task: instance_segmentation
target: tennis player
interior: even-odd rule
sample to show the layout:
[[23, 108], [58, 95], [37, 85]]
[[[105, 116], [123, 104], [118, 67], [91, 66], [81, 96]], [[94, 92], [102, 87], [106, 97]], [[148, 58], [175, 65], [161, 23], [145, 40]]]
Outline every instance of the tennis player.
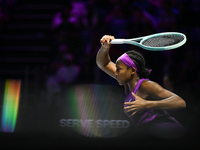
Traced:
[[151, 70], [145, 68], [145, 61], [142, 55], [134, 50], [126, 52], [117, 59], [115, 63], [111, 61], [109, 54], [109, 50], [111, 46], [110, 42], [114, 39], [114, 36], [104, 35], [100, 41], [102, 45], [97, 54], [96, 58], [96, 62], [99, 68], [118, 81], [119, 85], [123, 85], [125, 89], [126, 99], [125, 97], [124, 108], [125, 113], [129, 116], [131, 121], [134, 125], [137, 131], [140, 133], [147, 135], [164, 138], [176, 138], [181, 136], [185, 134], [185, 130], [183, 126], [176, 120], [167, 113], [167, 111], [181, 109], [186, 107], [185, 101], [180, 97], [172, 92], [167, 90], [162, 87], [157, 83], [148, 79], [149, 74]]

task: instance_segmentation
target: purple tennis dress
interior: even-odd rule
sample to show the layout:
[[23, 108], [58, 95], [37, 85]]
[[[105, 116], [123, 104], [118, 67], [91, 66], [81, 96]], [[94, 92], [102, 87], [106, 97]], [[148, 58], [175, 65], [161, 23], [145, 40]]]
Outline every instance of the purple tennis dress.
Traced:
[[[147, 109], [137, 113], [131, 117], [130, 118], [131, 121], [139, 133], [140, 132], [152, 135], [159, 137], [169, 138], [173, 138], [182, 136], [185, 131], [184, 127], [176, 120], [172, 117], [164, 110], [157, 110], [151, 109]], [[128, 90], [126, 94], [127, 94], [126, 97], [125, 102], [128, 102], [135, 101], [135, 99], [132, 95], [130, 91]], [[136, 94], [141, 84], [144, 80], [149, 80], [147, 79], [140, 79], [134, 89], [133, 92]], [[129, 116], [134, 112], [128, 112], [127, 115]]]

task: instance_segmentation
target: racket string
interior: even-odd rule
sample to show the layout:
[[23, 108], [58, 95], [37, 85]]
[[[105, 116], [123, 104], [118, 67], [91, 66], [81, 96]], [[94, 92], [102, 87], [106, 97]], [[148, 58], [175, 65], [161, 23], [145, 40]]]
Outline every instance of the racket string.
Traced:
[[167, 35], [169, 36], [164, 35], [163, 36], [159, 36], [150, 38], [145, 40], [140, 44], [151, 47], [161, 47], [174, 45], [183, 41], [184, 39], [184, 37], [183, 36], [173, 35]]

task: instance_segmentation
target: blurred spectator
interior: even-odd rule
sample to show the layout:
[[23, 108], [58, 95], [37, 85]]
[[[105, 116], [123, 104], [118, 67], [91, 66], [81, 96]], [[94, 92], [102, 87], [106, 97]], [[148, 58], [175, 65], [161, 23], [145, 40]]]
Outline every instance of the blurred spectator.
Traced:
[[174, 85], [174, 78], [172, 74], [166, 74], [163, 78], [163, 87], [166, 89], [170, 91], [175, 92]]
[[[83, 46], [82, 50], [84, 55], [88, 55], [88, 49], [87, 49], [91, 43], [95, 40], [91, 41], [91, 38], [94, 34], [94, 32], [98, 32], [98, 27], [100, 27], [99, 23], [99, 19], [98, 15], [95, 11], [93, 5], [93, 3], [91, 2], [87, 2], [85, 5], [86, 9], [86, 13], [82, 17], [82, 23], [80, 27], [81, 29], [81, 34], [83, 45]], [[94, 37], [93, 37], [93, 38], [97, 39]]]
[[61, 64], [56, 63], [52, 63], [49, 67], [48, 69], [46, 83], [46, 88], [47, 94], [46, 92], [47, 99], [46, 97], [47, 101], [47, 105], [49, 106], [53, 104], [57, 104], [57, 106], [59, 102], [60, 104], [60, 101], [59, 101], [62, 90], [60, 85], [56, 77], [55, 76], [56, 72], [60, 65]]
[[114, 5], [109, 14], [105, 17], [105, 22], [107, 26], [108, 30], [108, 32], [109, 32], [116, 37], [121, 38], [126, 38], [128, 37], [127, 33], [128, 35], [128, 30], [127, 30], [128, 25], [128, 21], [124, 13], [119, 5]]
[[63, 24], [67, 21], [68, 21], [68, 18], [70, 14], [71, 10], [71, 5], [68, 5], [64, 7], [63, 10], [60, 11], [55, 14], [53, 20], [52, 21], [51, 28], [54, 30], [61, 26]]
[[184, 58], [181, 65], [182, 66], [180, 71], [179, 82], [183, 82], [188, 84], [188, 83], [190, 84], [195, 82], [195, 79], [197, 79], [197, 74], [198, 76], [199, 69], [196, 68], [200, 68], [199, 59], [199, 49], [195, 49], [195, 47], [193, 46], [187, 46], [184, 52]]
[[66, 85], [64, 84], [68, 84], [67, 85], [74, 83], [76, 81], [80, 71], [80, 67], [74, 63], [74, 58], [72, 54], [70, 53], [65, 53], [63, 56], [63, 63], [58, 69], [56, 73], [56, 77], [59, 83]]
[[144, 10], [140, 8], [134, 8], [131, 13], [129, 32], [131, 32], [131, 35], [135, 37], [138, 37], [151, 34], [155, 33], [156, 29], [158, 25], [156, 19], [147, 12]]
[[48, 104], [51, 106], [57, 104], [55, 105], [60, 105], [61, 101], [62, 103], [62, 99], [61, 97], [63, 93], [70, 85], [75, 83], [78, 79], [79, 73], [80, 73], [80, 69], [79, 65], [75, 64], [74, 60], [74, 56], [70, 53], [66, 51], [61, 51], [61, 58], [60, 62], [56, 61], [52, 62], [50, 66], [49, 67], [48, 74], [46, 82], [47, 93], [48, 97]]
[[177, 9], [176, 11], [175, 11], [172, 6], [172, 2], [169, 0], [163, 0], [162, 3], [162, 5], [160, 10], [158, 14], [159, 31], [159, 32], [170, 31], [177, 31], [178, 27], [177, 24], [177, 20], [176, 22], [178, 13]]
[[71, 51], [74, 56], [75, 57], [79, 57], [79, 55], [81, 52], [81, 45], [82, 45], [80, 33], [80, 29], [76, 24], [71, 17], [73, 13], [71, 12], [75, 9], [72, 6], [72, 4], [69, 4], [65, 6], [63, 10], [57, 13], [54, 17], [52, 21], [52, 25], [51, 25], [53, 33], [52, 52], [54, 54], [60, 46], [61, 45], [66, 44], [71, 47], [73, 47], [73, 51]]
[[87, 10], [85, 2], [81, 1], [72, 1], [72, 9], [70, 13], [70, 16], [68, 20], [69, 22], [74, 24], [75, 25], [79, 27], [83, 24], [84, 24], [86, 13], [87, 15]]

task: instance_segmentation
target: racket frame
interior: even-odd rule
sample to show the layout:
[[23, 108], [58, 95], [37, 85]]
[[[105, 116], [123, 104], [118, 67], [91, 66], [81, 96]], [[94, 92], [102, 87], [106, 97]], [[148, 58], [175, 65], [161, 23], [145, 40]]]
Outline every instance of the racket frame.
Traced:
[[[186, 36], [184, 34], [177, 32], [162, 32], [164, 33], [159, 33], [146, 36], [136, 38], [128, 39], [115, 39], [111, 41], [111, 44], [130, 44], [141, 47], [142, 48], [147, 50], [156, 51], [161, 51], [174, 49], [179, 47], [183, 45], [184, 43], [185, 45], [186, 40]], [[183, 36], [184, 40], [179, 43], [173, 45], [161, 47], [151, 47], [143, 45], [142, 43], [146, 40], [150, 38], [152, 38], [160, 36], [166, 36], [169, 35], [176, 35]]]

